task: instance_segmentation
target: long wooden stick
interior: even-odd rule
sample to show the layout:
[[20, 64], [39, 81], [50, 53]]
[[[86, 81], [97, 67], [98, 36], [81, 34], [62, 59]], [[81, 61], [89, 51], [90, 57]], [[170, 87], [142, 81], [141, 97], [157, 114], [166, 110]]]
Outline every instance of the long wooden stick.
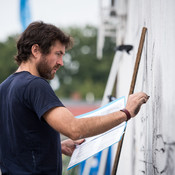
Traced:
[[[134, 70], [131, 83], [130, 88], [129, 95], [132, 94], [133, 94], [135, 86], [138, 70], [140, 61], [143, 48], [145, 37], [147, 29], [148, 28], [143, 27], [140, 41], [137, 54], [135, 64]], [[112, 175], [116, 175], [117, 170], [120, 156], [121, 151], [124, 138], [125, 134], [125, 132], [126, 128], [125, 127], [124, 133], [122, 137], [122, 138], [118, 144], [118, 146], [114, 162], [112, 173]]]

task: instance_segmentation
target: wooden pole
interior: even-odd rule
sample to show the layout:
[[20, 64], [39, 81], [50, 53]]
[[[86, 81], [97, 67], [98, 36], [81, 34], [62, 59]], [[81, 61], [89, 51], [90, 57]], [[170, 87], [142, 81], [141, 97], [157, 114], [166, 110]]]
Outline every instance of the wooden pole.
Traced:
[[[143, 48], [145, 37], [147, 29], [146, 27], [143, 27], [140, 41], [137, 54], [135, 64], [134, 70], [131, 83], [130, 88], [129, 95], [132, 94], [133, 94], [135, 86], [138, 70], [140, 61]], [[121, 151], [124, 138], [125, 134], [126, 128], [125, 129], [123, 135], [119, 143], [118, 142], [118, 146], [114, 162], [112, 173], [112, 175], [116, 175], [117, 170], [119, 162], [120, 155]]]

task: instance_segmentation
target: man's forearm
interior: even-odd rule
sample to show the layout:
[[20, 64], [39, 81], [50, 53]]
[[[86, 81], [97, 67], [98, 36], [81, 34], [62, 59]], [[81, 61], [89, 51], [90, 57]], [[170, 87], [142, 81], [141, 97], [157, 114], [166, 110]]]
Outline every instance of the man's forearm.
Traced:
[[58, 107], [54, 109], [53, 109], [47, 114], [44, 117], [47, 122], [56, 130], [66, 136], [74, 140], [76, 140], [82, 138], [93, 136], [104, 132], [114, 127], [127, 120], [126, 114], [120, 111], [109, 114], [102, 116], [93, 117], [89, 118], [84, 118], [78, 119], [73, 116], [66, 108], [62, 107]]
[[89, 118], [85, 118], [77, 119], [71, 123], [72, 127], [70, 128], [73, 128], [71, 137], [74, 139], [77, 139], [84, 138], [92, 136], [103, 133], [104, 132], [120, 124], [125, 121], [127, 120], [126, 114], [120, 111], [119, 111], [117, 112], [116, 112], [102, 116], [93, 117]]

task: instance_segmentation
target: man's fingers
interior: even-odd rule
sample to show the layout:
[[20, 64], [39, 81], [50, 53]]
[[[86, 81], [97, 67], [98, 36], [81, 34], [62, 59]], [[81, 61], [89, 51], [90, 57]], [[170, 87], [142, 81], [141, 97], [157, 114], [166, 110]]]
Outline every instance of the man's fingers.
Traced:
[[73, 142], [77, 145], [78, 145], [82, 144], [85, 140], [86, 139], [80, 139]]
[[142, 100], [142, 104], [147, 102], [148, 98], [146, 97], [144, 97], [140, 100]]
[[130, 113], [133, 118], [139, 111], [142, 105], [148, 101], [149, 97], [146, 93], [142, 92], [137, 92], [139, 93], [135, 93], [130, 95], [129, 96], [126, 106], [127, 109]]
[[[149, 97], [146, 93], [142, 92], [138, 92], [140, 93], [136, 93], [134, 94], [136, 99], [139, 100], [140, 100], [144, 103], [146, 103], [150, 96]], [[144, 102], [141, 100], [145, 99]]]
[[145, 93], [143, 92], [138, 92], [140, 93], [136, 93], [136, 95], [138, 99], [143, 97], [148, 98], [150, 97]]

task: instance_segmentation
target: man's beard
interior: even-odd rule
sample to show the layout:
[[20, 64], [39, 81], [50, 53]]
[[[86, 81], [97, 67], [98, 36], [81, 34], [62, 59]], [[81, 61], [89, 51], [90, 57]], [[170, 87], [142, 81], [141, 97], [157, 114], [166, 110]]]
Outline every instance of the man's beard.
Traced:
[[55, 74], [53, 72], [52, 74], [53, 68], [49, 67], [48, 64], [47, 60], [45, 56], [42, 56], [42, 58], [40, 62], [38, 63], [37, 67], [36, 67], [38, 72], [40, 76], [41, 77], [45, 79], [49, 80], [53, 79]]

